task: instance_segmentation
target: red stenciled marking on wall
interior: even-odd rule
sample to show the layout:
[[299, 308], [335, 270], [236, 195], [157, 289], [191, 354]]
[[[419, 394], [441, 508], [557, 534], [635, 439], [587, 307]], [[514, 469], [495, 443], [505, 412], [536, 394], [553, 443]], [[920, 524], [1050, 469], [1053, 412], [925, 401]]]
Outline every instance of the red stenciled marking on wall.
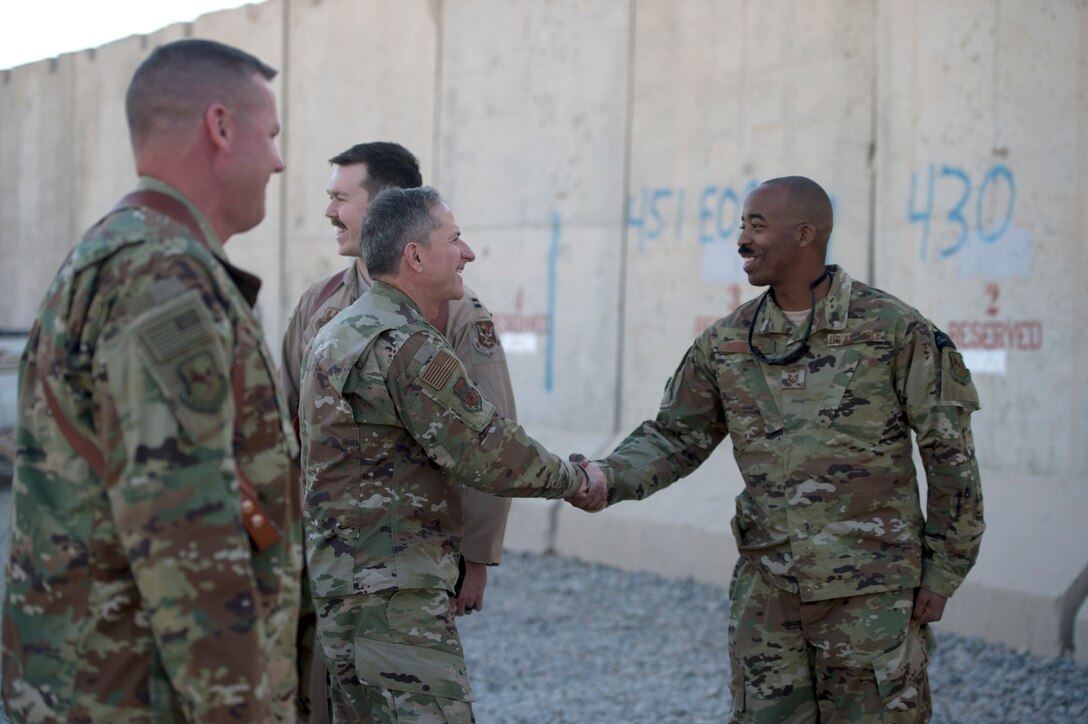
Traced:
[[1038, 320], [964, 320], [949, 322], [947, 331], [959, 350], [978, 349], [990, 350], [995, 349], [1018, 350], [1032, 351], [1041, 349], [1044, 337], [1042, 321]]
[[497, 313], [493, 315], [496, 327], [500, 333], [530, 333], [542, 336], [547, 335], [549, 326], [549, 318], [546, 313], [530, 314], [524, 314], [524, 294], [523, 289], [519, 288], [516, 297], [514, 313]]

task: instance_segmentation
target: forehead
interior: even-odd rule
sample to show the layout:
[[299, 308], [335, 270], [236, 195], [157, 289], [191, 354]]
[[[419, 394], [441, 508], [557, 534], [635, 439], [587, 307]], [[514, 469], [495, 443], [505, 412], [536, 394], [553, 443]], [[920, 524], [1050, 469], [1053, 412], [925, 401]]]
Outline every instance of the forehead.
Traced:
[[270, 81], [259, 74], [252, 76], [252, 82], [255, 89], [254, 97], [256, 98], [256, 102], [255, 106], [258, 113], [263, 115], [268, 118], [273, 122], [278, 122], [277, 113], [276, 97]]
[[782, 212], [785, 208], [788, 194], [786, 187], [779, 185], [759, 186], [748, 194], [743, 205], [745, 215], [756, 214], [766, 216]]
[[339, 165], [334, 167], [329, 184], [329, 190], [343, 193], [361, 190], [361, 187], [367, 176], [367, 168], [365, 162], [347, 165]]

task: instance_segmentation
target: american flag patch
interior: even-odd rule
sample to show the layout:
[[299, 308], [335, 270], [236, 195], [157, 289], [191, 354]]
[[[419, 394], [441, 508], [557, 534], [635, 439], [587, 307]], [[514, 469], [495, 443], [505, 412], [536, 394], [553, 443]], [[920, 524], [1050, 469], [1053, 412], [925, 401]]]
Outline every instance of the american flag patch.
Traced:
[[176, 357], [183, 352], [211, 338], [210, 332], [205, 326], [198, 311], [190, 304], [175, 313], [147, 325], [140, 332], [141, 339], [159, 363]]
[[443, 350], [438, 353], [427, 365], [420, 374], [420, 379], [434, 389], [439, 389], [443, 388], [453, 372], [459, 368], [458, 360], [451, 354]]

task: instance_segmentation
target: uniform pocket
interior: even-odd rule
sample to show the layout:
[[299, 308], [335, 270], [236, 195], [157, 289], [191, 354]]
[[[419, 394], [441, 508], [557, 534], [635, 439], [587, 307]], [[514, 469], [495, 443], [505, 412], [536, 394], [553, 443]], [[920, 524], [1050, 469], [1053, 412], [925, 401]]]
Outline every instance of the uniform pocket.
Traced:
[[910, 625], [903, 642], [891, 650], [874, 658], [873, 663], [874, 672], [881, 698], [886, 708], [895, 711], [917, 710], [928, 705], [928, 682], [926, 670], [930, 654], [935, 645], [928, 624], [920, 627]]
[[460, 641], [456, 629], [446, 591], [406, 589], [392, 594], [386, 610], [387, 631], [376, 637], [356, 637], [354, 654], [357, 674], [364, 683], [381, 688], [462, 701], [472, 701], [472, 696]]
[[783, 428], [782, 417], [767, 385], [759, 364], [746, 352], [725, 355], [721, 358], [718, 376], [719, 388], [727, 425], [734, 450], [743, 450], [755, 441], [777, 432]]

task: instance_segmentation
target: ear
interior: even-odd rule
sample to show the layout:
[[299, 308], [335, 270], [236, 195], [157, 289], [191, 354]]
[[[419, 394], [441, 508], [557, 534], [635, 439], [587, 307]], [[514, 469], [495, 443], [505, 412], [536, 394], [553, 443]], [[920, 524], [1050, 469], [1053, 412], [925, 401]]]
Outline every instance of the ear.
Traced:
[[222, 103], [215, 103], [207, 107], [204, 113], [204, 128], [213, 146], [224, 151], [230, 151], [234, 135], [234, 116]]
[[817, 235], [815, 226], [809, 223], [801, 223], [798, 228], [798, 245], [802, 247], [811, 245], [815, 240]]
[[420, 254], [420, 245], [416, 242], [410, 242], [405, 245], [403, 252], [403, 259], [408, 268], [417, 273], [423, 272], [423, 265], [422, 258]]

